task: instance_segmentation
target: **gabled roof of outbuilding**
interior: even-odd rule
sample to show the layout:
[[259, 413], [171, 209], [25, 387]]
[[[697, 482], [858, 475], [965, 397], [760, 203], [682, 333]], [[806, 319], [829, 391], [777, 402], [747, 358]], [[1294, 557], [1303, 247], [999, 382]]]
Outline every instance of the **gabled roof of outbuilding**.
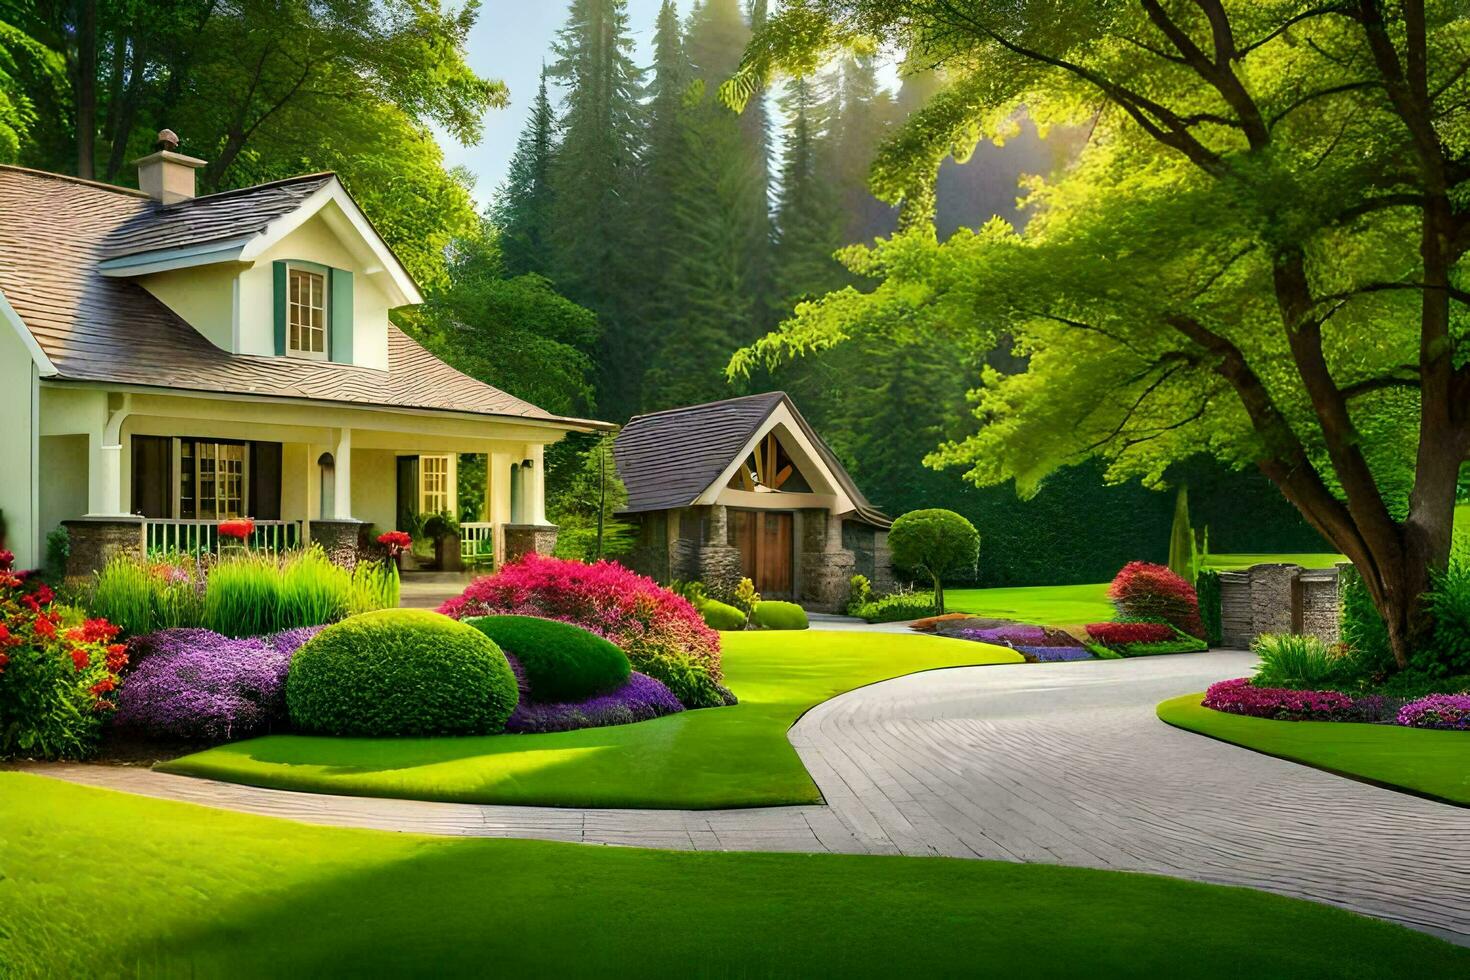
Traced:
[[[102, 275], [98, 263], [122, 242], [159, 244], [170, 249], [187, 236], [215, 234], [228, 225], [232, 236], [301, 197], [308, 187], [319, 189], [332, 175], [321, 175], [197, 199], [200, 209], [183, 208], [177, 221], [171, 217], [178, 205], [163, 206], [137, 191], [21, 168], [0, 165], [0, 291], [49, 363], [43, 375], [65, 381], [113, 383], [170, 390], [303, 399], [356, 405], [444, 411], [562, 423], [578, 428], [604, 428], [604, 424], [560, 417], [455, 370], [390, 323], [388, 324], [388, 370], [294, 358], [235, 354], [218, 348], [134, 280]], [[264, 208], [256, 217], [242, 217], [241, 202]]]
[[628, 491], [627, 514], [690, 507], [726, 470], [776, 409], [784, 404], [822, 458], [821, 460], [852, 501], [859, 518], [884, 528], [892, 521], [868, 502], [834, 453], [808, 423], [785, 392], [774, 391], [636, 416], [621, 429], [613, 446], [618, 472]]

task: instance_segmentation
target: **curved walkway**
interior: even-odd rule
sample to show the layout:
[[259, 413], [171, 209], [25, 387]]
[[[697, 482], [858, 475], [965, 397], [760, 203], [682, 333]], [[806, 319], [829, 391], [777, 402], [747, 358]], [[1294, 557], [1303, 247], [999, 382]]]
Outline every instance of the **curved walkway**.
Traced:
[[1216, 652], [1139, 660], [962, 668], [911, 675], [847, 693], [812, 709], [789, 734], [829, 805], [722, 811], [577, 810], [456, 804], [310, 795], [212, 782], [130, 768], [75, 765], [37, 766], [34, 771], [97, 786], [322, 824], [466, 836], [521, 837], [687, 849], [784, 850], [948, 856], [1039, 862], [1156, 873], [1256, 888], [1330, 903], [1470, 944], [1470, 811], [1352, 781], [1170, 728], [1153, 715], [1156, 702], [1248, 671], [1249, 654]]

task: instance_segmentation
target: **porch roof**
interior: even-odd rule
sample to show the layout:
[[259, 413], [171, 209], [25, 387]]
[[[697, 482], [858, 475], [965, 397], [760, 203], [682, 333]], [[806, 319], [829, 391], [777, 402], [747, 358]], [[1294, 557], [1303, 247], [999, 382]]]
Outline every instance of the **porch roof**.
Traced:
[[[0, 300], [7, 301], [44, 356], [43, 376], [57, 381], [104, 382], [180, 391], [209, 392], [451, 412], [556, 423], [575, 429], [609, 428], [605, 423], [556, 415], [455, 370], [390, 323], [388, 324], [388, 370], [300, 359], [236, 354], [219, 349], [140, 285], [129, 279], [104, 277], [97, 266], [120, 246], [120, 236], [159, 206], [137, 191], [21, 168], [0, 165]], [[166, 240], [173, 242], [184, 226], [171, 226]]]

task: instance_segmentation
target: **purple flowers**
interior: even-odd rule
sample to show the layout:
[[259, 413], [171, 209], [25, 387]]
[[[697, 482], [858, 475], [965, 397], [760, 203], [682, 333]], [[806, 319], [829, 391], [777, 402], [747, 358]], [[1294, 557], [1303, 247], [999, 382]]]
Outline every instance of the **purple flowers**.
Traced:
[[1014, 649], [1025, 656], [1028, 661], [1041, 663], [1075, 661], [1088, 660], [1093, 658], [1092, 653], [1085, 648], [1078, 646], [1037, 646], [1015, 645]]
[[1358, 698], [1336, 691], [1300, 690], [1254, 686], [1248, 677], [1218, 682], [1210, 686], [1202, 703], [1204, 707], [1223, 712], [1277, 720], [1300, 721], [1372, 722], [1391, 718], [1388, 700], [1379, 694]]
[[546, 733], [633, 723], [683, 711], [684, 707], [668, 688], [658, 680], [634, 671], [625, 684], [615, 690], [579, 702], [559, 703], [544, 703], [531, 700], [522, 668], [514, 656], [508, 654], [507, 659], [516, 675], [521, 694], [520, 701], [505, 725], [507, 733]]
[[965, 639], [1013, 646], [1018, 649], [1023, 646], [1034, 647], [1048, 646], [1061, 647], [1078, 647], [1078, 640], [1062, 631], [1032, 624], [1014, 624], [983, 629], [967, 629], [959, 631], [956, 635]]
[[1458, 731], [1470, 731], [1470, 694], [1451, 695], [1447, 694], [1435, 694], [1416, 700], [1404, 705], [1397, 714], [1396, 723], [1403, 726]]
[[132, 662], [111, 721], [114, 728], [149, 737], [213, 741], [249, 737], [268, 730], [285, 719], [284, 682], [292, 654], [321, 628], [307, 627], [263, 637], [232, 639], [205, 629], [184, 628], [163, 630], [134, 639], [129, 646]]

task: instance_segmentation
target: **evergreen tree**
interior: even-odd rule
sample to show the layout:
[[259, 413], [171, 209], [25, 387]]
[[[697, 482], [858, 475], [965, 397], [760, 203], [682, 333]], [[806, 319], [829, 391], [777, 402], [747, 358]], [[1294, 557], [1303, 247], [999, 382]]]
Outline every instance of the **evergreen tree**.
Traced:
[[831, 157], [821, 125], [821, 111], [813, 81], [805, 76], [789, 80], [781, 105], [787, 119], [776, 221], [777, 237], [775, 248], [775, 308], [780, 315], [789, 312], [795, 301], [804, 296], [828, 292], [846, 284], [850, 278], [833, 255], [842, 244], [842, 214], [830, 180]]
[[897, 110], [894, 98], [878, 82], [875, 62], [872, 56], [851, 55], [842, 62], [839, 69], [838, 100], [839, 108], [833, 123], [833, 152], [829, 178], [837, 189], [846, 218], [842, 234], [847, 243], [866, 242], [877, 236], [891, 233], [895, 226], [895, 209], [875, 199], [868, 187], [869, 171], [879, 146], [888, 134]]
[[552, 277], [571, 299], [596, 311], [602, 323], [600, 404], [611, 417], [625, 417], [633, 406], [629, 398], [647, 355], [647, 339], [639, 335], [630, 313], [634, 305], [633, 275], [637, 251], [632, 240], [632, 199], [640, 148], [638, 120], [642, 73], [632, 61], [625, 0], [572, 0], [567, 24], [560, 32], [554, 48], [557, 59], [547, 73], [567, 89], [560, 121], [561, 140], [553, 159], [552, 174], [555, 258]]
[[554, 147], [555, 116], [547, 93], [547, 73], [543, 68], [537, 93], [532, 102], [530, 117], [520, 137], [506, 177], [489, 212], [490, 219], [499, 230], [501, 260], [508, 275], [528, 273], [549, 274], [551, 267], [551, 246], [554, 196], [551, 175]]

